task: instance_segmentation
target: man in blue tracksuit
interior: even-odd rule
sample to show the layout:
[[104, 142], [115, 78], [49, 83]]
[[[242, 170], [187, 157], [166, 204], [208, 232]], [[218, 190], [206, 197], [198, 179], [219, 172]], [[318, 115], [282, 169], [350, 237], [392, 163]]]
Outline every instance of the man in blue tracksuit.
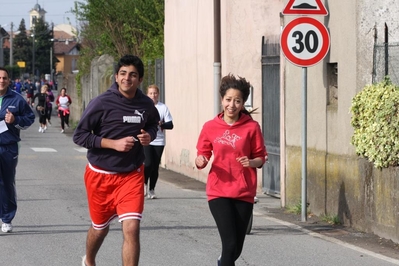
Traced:
[[12, 221], [15, 216], [17, 208], [15, 182], [16, 168], [18, 160], [18, 152], [19, 154], [18, 143], [20, 140], [20, 129], [26, 129], [34, 123], [35, 117], [34, 113], [25, 100], [19, 93], [17, 93], [9, 86], [10, 82], [8, 70], [0, 66], [0, 217], [2, 221], [2, 231], [7, 233], [12, 231]]

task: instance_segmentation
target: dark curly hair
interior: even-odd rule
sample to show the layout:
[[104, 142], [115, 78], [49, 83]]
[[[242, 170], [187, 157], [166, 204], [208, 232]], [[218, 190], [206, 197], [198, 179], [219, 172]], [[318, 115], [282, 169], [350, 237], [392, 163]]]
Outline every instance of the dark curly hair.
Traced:
[[248, 98], [249, 97], [251, 84], [244, 78], [239, 76], [237, 78], [232, 74], [228, 74], [228, 75], [222, 78], [220, 84], [219, 93], [222, 98], [225, 96], [227, 90], [232, 88], [240, 91], [244, 102], [246, 102]]
[[115, 73], [119, 73], [120, 68], [123, 66], [128, 66], [132, 65], [137, 69], [139, 76], [139, 78], [142, 78], [144, 75], [144, 65], [141, 59], [138, 57], [134, 55], [124, 55], [124, 56], [120, 58], [115, 68]]
[[[236, 89], [240, 91], [243, 99], [244, 103], [246, 102], [248, 98], [250, 93], [250, 88], [253, 86], [244, 78], [239, 76], [235, 77], [234, 75], [230, 73], [222, 78], [220, 84], [219, 93], [222, 98], [224, 97], [228, 89]], [[249, 115], [253, 113], [258, 109], [256, 108], [254, 109], [250, 112], [248, 111], [244, 108], [241, 112]]]

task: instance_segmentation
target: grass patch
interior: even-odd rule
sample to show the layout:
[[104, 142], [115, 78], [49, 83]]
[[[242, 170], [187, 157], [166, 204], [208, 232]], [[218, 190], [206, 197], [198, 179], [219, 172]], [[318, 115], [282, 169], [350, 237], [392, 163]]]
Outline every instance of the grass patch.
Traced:
[[325, 214], [327, 215], [323, 215], [320, 217], [322, 221], [326, 222], [333, 225], [340, 225], [341, 223], [341, 222], [338, 216], [336, 215], [331, 215]]
[[[301, 202], [298, 202], [297, 204], [289, 206], [286, 207], [286, 212], [289, 213], [298, 215], [302, 214], [302, 206]], [[307, 208], [307, 215], [310, 215], [311, 213], [308, 207]], [[308, 205], [309, 207], [309, 204]]]
[[301, 202], [300, 202], [295, 205], [288, 206], [287, 205], [286, 210], [288, 213], [297, 214], [301, 214], [302, 206]]

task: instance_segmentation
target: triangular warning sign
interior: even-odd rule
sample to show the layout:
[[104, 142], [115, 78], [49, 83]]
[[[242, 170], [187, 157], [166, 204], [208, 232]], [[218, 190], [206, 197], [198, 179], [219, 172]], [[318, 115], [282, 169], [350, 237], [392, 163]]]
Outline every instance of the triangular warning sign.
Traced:
[[320, 15], [324, 16], [328, 15], [328, 13], [324, 5], [321, 1], [322, 0], [289, 0], [288, 4], [287, 4], [282, 13], [284, 15]]

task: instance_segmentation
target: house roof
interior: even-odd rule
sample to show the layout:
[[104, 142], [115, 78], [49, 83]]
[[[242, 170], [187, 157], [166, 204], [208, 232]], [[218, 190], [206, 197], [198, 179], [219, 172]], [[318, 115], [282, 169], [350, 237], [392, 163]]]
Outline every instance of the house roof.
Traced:
[[76, 38], [72, 35], [64, 31], [60, 31], [54, 30], [54, 39], [61, 39], [65, 40], [66, 39], [73, 39]]
[[71, 25], [67, 24], [59, 24], [54, 26], [54, 32], [59, 31], [59, 32], [63, 32], [68, 34], [72, 37], [75, 37], [77, 32], [77, 29]]
[[0, 33], [1, 37], [5, 37], [9, 36], [8, 32], [3, 29], [5, 28], [0, 27]]
[[[80, 49], [80, 45], [77, 41], [75, 37], [67, 32], [60, 30], [54, 30], [54, 38], [55, 40], [53, 44], [53, 51], [54, 55], [66, 55], [70, 53], [74, 48]], [[10, 48], [10, 42], [8, 37], [4, 39], [3, 48]], [[7, 35], [9, 36], [10, 33], [1, 28], [0, 34]], [[27, 34], [29, 37], [30, 32], [31, 31], [27, 30]], [[13, 36], [15, 39], [15, 33], [14, 31]]]
[[61, 41], [56, 41], [53, 43], [54, 47], [54, 54], [56, 55], [67, 54], [73, 50], [75, 48], [79, 48], [79, 44], [75, 41], [65, 41], [67, 42]]
[[[66, 54], [68, 53], [75, 48], [78, 44], [75, 37], [67, 33], [62, 31], [54, 31], [54, 40], [55, 38], [54, 45], [54, 54]], [[10, 47], [10, 42], [8, 37], [3, 39], [5, 40], [4, 41], [3, 48], [9, 49]], [[27, 35], [29, 35], [31, 31], [27, 30]], [[14, 31], [13, 36], [14, 39], [16, 35]], [[11, 34], [10, 32], [6, 32], [7, 35]]]

